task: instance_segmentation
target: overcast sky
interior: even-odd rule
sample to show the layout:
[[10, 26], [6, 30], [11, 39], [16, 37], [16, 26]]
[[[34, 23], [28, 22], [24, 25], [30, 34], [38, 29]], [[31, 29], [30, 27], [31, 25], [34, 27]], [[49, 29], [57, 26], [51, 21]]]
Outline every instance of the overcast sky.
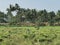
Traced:
[[0, 0], [0, 9], [2, 12], [6, 12], [6, 8], [9, 7], [10, 3], [11, 4], [15, 5], [13, 4], [18, 3], [21, 8], [32, 8], [35, 9], [33, 8], [41, 10], [43, 9], [46, 9], [48, 11], [55, 11], [55, 12], [60, 9], [60, 0]]

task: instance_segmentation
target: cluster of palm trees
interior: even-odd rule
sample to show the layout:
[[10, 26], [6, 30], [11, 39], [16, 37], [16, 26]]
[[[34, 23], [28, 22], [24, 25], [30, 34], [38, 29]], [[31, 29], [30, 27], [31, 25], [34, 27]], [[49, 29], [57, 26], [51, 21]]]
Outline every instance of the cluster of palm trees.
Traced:
[[[14, 5], [16, 6], [10, 5], [8, 9], [7, 7], [7, 12], [8, 10], [7, 14], [3, 14], [3, 15], [7, 15], [7, 19], [9, 23], [18, 23], [22, 22], [26, 23], [27, 22], [34, 23], [43, 24], [48, 22], [50, 25], [53, 25], [57, 23], [59, 26], [60, 22], [60, 11], [59, 9], [57, 13], [56, 11], [56, 15], [54, 11], [48, 12], [46, 9], [37, 11], [36, 9], [32, 9], [26, 8], [28, 9], [22, 8], [17, 4]], [[13, 12], [15, 11], [16, 13], [15, 17], [12, 13]], [[2, 15], [1, 12], [0, 15]], [[0, 17], [4, 17], [2, 16], [0, 16]]]

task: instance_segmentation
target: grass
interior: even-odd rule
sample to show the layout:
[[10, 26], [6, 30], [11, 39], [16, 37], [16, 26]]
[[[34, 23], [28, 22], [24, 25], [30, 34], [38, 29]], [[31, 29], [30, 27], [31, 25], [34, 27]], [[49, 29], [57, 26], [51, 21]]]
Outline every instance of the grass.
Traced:
[[37, 28], [33, 27], [2, 27], [4, 26], [0, 27], [0, 45], [60, 45], [60, 26], [50, 26], [40, 27], [38, 31]]

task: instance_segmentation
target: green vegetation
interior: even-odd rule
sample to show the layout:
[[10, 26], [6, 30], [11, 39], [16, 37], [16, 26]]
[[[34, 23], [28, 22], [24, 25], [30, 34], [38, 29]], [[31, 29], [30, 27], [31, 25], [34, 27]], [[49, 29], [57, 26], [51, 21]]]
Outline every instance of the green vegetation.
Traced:
[[[0, 23], [9, 23], [11, 25], [16, 25], [23, 26], [21, 25], [26, 26], [24, 25], [28, 26], [33, 26], [37, 25], [42, 26], [50, 25], [51, 26], [55, 26], [60, 25], [60, 10], [57, 10], [59, 11], [55, 13], [54, 11], [48, 12], [46, 9], [37, 11], [36, 9], [29, 9], [21, 8], [18, 4], [12, 5], [11, 3], [8, 9], [7, 7], [7, 13], [6, 14], [2, 12], [0, 12]], [[12, 13], [13, 12], [15, 11], [16, 13], [15, 17]], [[30, 24], [31, 25], [29, 25], [29, 24]]]
[[49, 27], [46, 26], [44, 27], [40, 27], [37, 31], [37, 28], [33, 27], [0, 27], [0, 45], [60, 45], [60, 26], [53, 26], [55, 27], [51, 26], [47, 26]]
[[[46, 9], [37, 11], [36, 9], [28, 9], [22, 8], [17, 4], [13, 5], [10, 5], [8, 9], [7, 7], [7, 11], [6, 15], [5, 13], [0, 11], [0, 45], [60, 45], [60, 10], [57, 10], [59, 11], [55, 13], [54, 11], [48, 12]], [[15, 11], [16, 15], [15, 16], [11, 13], [13, 12]]]

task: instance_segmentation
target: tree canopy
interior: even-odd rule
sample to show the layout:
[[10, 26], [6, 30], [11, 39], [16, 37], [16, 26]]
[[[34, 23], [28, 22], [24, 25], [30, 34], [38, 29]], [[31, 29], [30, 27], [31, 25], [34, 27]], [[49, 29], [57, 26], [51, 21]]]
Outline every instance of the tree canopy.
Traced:
[[[19, 23], [20, 25], [23, 21], [23, 23], [27, 23], [27, 22], [31, 23], [36, 24], [36, 22], [40, 24], [42, 22], [44, 24], [48, 23], [50, 25], [56, 25], [54, 24], [59, 23], [60, 25], [60, 10], [57, 11], [59, 12], [54, 13], [56, 12], [52, 11], [48, 12], [46, 9], [37, 11], [36, 9], [32, 9], [26, 8], [28, 9], [22, 8], [17, 4], [13, 5], [11, 3], [8, 9], [7, 7], [7, 14], [3, 14], [5, 13], [0, 11], [0, 19], [2, 18], [3, 20], [5, 18], [6, 19], [5, 22], [7, 20], [8, 23], [13, 23], [13, 22], [17, 24]], [[15, 16], [11, 13], [13, 12], [16, 11], [16, 15]], [[0, 20], [0, 21], [1, 21], [2, 20]], [[4, 24], [4, 21], [3, 22]]]

